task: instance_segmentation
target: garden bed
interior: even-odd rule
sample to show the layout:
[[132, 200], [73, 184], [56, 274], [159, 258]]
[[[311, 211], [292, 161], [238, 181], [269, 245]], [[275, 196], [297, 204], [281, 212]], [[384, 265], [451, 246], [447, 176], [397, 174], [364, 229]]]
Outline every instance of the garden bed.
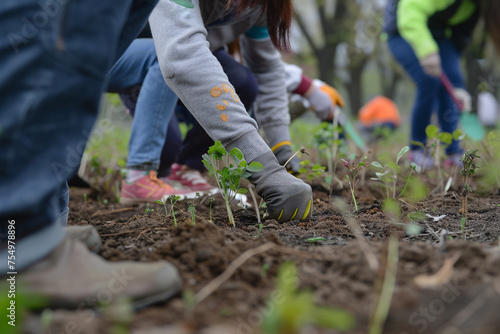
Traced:
[[[462, 202], [458, 185], [444, 194], [428, 196], [425, 200], [413, 203], [402, 200], [397, 202], [402, 212], [398, 220], [382, 210], [382, 199], [378, 191], [367, 186], [357, 189], [359, 212], [347, 215], [331, 202], [327, 191], [317, 186], [314, 191], [314, 212], [309, 222], [292, 222], [280, 224], [275, 221], [265, 221], [260, 236], [255, 209], [234, 209], [236, 227], [229, 225], [222, 199], [218, 199], [210, 210], [209, 200], [196, 199], [195, 226], [185, 203], [177, 203], [178, 228], [174, 228], [172, 217], [166, 217], [163, 206], [158, 204], [129, 206], [109, 202], [105, 205], [87, 189], [71, 189], [69, 225], [95, 225], [104, 243], [99, 255], [110, 261], [132, 260], [137, 261], [169, 260], [176, 265], [182, 277], [184, 293], [168, 301], [135, 312], [130, 326], [132, 333], [258, 333], [264, 317], [270, 313], [266, 306], [276, 286], [276, 277], [281, 264], [291, 259], [297, 265], [300, 288], [312, 291], [317, 305], [339, 307], [353, 314], [356, 325], [348, 333], [367, 333], [371, 314], [375, 308], [386, 268], [390, 235], [398, 239], [397, 268], [393, 299], [383, 333], [498, 333], [500, 322], [497, 313], [500, 306], [500, 287], [490, 282], [500, 275], [500, 250], [499, 246], [500, 224], [500, 197], [497, 193], [469, 194], [469, 213], [467, 225], [463, 230], [460, 226]], [[69, 322], [77, 324], [78, 333], [108, 333], [113, 326], [104, 316], [98, 316], [89, 322], [82, 312], [56, 310], [51, 315], [49, 329], [52, 333], [62, 332]], [[197, 306], [185, 307], [189, 300], [185, 297], [198, 293], [229, 268], [236, 269], [222, 285], [208, 292]], [[359, 227], [369, 251], [379, 264], [378, 270], [372, 270], [349, 222], [351, 217]], [[432, 216], [414, 223], [422, 228], [418, 235], [409, 235], [406, 226], [409, 213], [418, 211]], [[265, 249], [236, 266], [230, 265], [247, 251]], [[432, 275], [440, 271], [441, 275], [426, 278], [431, 288], [424, 288], [414, 279], [420, 275]], [[303, 333], [337, 333], [333, 330], [310, 326]], [[41, 317], [34, 313], [27, 323], [36, 329]], [[337, 195], [348, 202], [351, 194], [347, 188]], [[442, 237], [440, 231], [448, 230], [448, 236]]]

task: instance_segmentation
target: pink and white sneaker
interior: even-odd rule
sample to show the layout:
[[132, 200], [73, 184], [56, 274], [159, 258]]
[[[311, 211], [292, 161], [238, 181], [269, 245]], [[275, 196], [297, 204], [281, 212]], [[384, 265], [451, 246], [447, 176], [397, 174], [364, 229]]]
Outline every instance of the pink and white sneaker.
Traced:
[[178, 195], [182, 198], [189, 198], [194, 197], [195, 194], [190, 189], [173, 187], [159, 179], [158, 179], [155, 171], [150, 171], [149, 173], [138, 180], [134, 182], [128, 183], [124, 179], [122, 182], [122, 186], [120, 200], [120, 204], [136, 204], [149, 202], [153, 203], [157, 200], [162, 200], [163, 196]]
[[164, 178], [164, 181], [170, 184], [172, 184], [176, 182], [187, 188], [192, 192], [207, 193], [217, 193], [218, 188], [213, 186], [203, 177], [199, 171], [191, 169], [186, 165], [182, 165], [175, 163], [171, 167], [171, 173], [168, 177]]

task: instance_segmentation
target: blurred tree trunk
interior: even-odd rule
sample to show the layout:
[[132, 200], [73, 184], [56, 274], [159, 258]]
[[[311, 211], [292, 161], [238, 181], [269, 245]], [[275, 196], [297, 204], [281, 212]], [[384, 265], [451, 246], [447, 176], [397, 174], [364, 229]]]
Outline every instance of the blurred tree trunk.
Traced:
[[368, 61], [368, 57], [364, 53], [358, 49], [354, 49], [347, 52], [350, 56], [350, 61], [348, 66], [348, 70], [350, 78], [350, 80], [346, 83], [346, 87], [348, 92], [349, 100], [351, 107], [351, 114], [357, 117], [360, 110], [364, 103], [362, 79], [362, 75], [364, 71], [366, 65]]
[[313, 52], [317, 60], [317, 66], [319, 75], [319, 79], [331, 85], [335, 78], [334, 74], [335, 64], [335, 56], [338, 45], [342, 42], [342, 40], [339, 33], [342, 29], [339, 23], [344, 20], [346, 12], [346, 7], [343, 1], [336, 1], [333, 18], [326, 15], [325, 5], [325, 1], [317, 1], [317, 11], [320, 19], [320, 23], [325, 39], [323, 46], [318, 46], [314, 41], [307, 28], [306, 24], [297, 12], [295, 16], [296, 21]]

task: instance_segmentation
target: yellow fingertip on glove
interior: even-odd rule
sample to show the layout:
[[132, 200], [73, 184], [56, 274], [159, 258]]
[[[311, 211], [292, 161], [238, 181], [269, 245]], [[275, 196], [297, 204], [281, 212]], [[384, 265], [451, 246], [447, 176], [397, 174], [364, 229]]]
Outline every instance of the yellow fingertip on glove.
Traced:
[[309, 200], [309, 201], [304, 214], [301, 220], [305, 220], [309, 214], [311, 206], [311, 200]]
[[332, 104], [338, 105], [341, 108], [345, 106], [345, 102], [343, 98], [338, 91], [334, 88], [326, 84], [325, 84], [319, 87], [319, 89], [328, 95], [332, 101]]

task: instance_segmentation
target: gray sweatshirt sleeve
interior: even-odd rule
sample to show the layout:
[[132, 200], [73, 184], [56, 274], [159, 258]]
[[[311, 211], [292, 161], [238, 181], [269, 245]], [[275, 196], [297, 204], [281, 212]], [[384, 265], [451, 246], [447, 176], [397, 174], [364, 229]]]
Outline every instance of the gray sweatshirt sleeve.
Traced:
[[253, 26], [241, 39], [242, 53], [245, 63], [256, 76], [259, 86], [256, 101], [257, 106], [256, 111], [256, 116], [259, 126], [264, 130], [268, 144], [272, 147], [281, 142], [286, 141], [290, 141], [289, 127], [290, 123], [290, 118], [288, 108], [288, 98], [285, 73], [283, 64], [280, 54], [272, 43], [265, 26]]
[[160, 0], [150, 17], [150, 24], [161, 70], [167, 84], [177, 95], [211, 137], [215, 140], [219, 140], [228, 150], [237, 147], [243, 152], [247, 160], [251, 161], [260, 154], [269, 152], [269, 148], [258, 134], [256, 122], [250, 117], [236, 94], [220, 64], [210, 50], [208, 42], [206, 38], [207, 32], [204, 26], [199, 7], [199, 0], [192, 0], [193, 8], [188, 8], [168, 0]]

